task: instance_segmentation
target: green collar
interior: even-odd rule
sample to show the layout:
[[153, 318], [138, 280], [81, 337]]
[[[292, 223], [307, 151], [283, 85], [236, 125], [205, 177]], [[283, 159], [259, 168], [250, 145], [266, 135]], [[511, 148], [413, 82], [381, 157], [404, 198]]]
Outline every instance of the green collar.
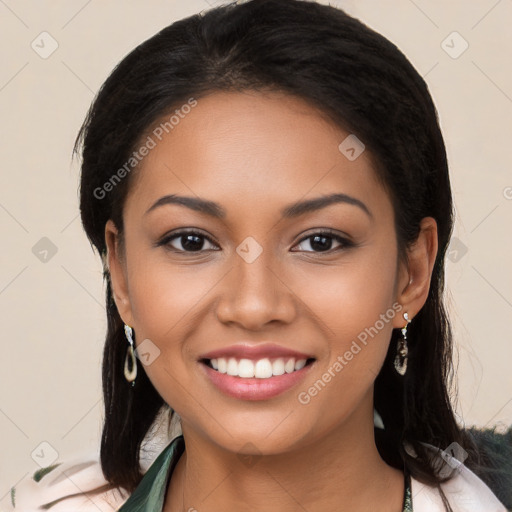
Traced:
[[185, 448], [183, 435], [179, 435], [171, 441], [169, 445], [158, 455], [145, 474], [135, 490], [126, 501], [118, 510], [118, 512], [162, 512], [165, 498], [165, 494], [174, 468]]

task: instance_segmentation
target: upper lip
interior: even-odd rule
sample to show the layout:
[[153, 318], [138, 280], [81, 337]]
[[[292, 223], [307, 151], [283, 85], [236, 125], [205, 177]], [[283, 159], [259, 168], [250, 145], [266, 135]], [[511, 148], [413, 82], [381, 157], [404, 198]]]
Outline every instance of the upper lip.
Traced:
[[269, 343], [260, 343], [253, 345], [244, 342], [211, 351], [200, 356], [200, 359], [206, 359], [227, 358], [232, 357], [236, 359], [251, 359], [256, 360], [266, 358], [273, 358], [286, 357], [298, 359], [308, 359], [314, 356], [275, 344]]

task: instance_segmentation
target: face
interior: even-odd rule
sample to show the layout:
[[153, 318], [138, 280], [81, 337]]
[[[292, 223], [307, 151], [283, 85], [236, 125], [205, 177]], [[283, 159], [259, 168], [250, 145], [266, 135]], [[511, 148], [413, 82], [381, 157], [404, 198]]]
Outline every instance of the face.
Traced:
[[[123, 321], [134, 328], [137, 346], [144, 342], [147, 364], [144, 369], [160, 395], [181, 417], [183, 428], [228, 450], [239, 451], [247, 442], [255, 445], [262, 454], [285, 452], [305, 445], [363, 418], [373, 426], [372, 386], [385, 357], [393, 328], [404, 327], [403, 311], [414, 317], [414, 306], [400, 293], [409, 283], [408, 271], [397, 264], [397, 247], [393, 209], [387, 193], [377, 182], [367, 150], [356, 158], [338, 148], [348, 135], [302, 100], [278, 93], [215, 93], [203, 98], [160, 140], [139, 165], [124, 207], [124, 253], [119, 251], [115, 226], [109, 221], [106, 234], [115, 300]], [[272, 378], [229, 376], [207, 366], [204, 355], [234, 346], [264, 349], [260, 354], [236, 352], [234, 372], [251, 371], [251, 364], [263, 375], [270, 367], [280, 374], [281, 358], [290, 371]], [[290, 354], [265, 351], [271, 345], [306, 356], [308, 364], [295, 372]], [[290, 206], [339, 193], [338, 201], [303, 209]], [[197, 202], [193, 205], [160, 199], [166, 196], [187, 197]], [[214, 202], [218, 206], [197, 208], [198, 201]], [[236, 365], [240, 359], [249, 359], [250, 364]], [[223, 366], [219, 357], [209, 364]]]

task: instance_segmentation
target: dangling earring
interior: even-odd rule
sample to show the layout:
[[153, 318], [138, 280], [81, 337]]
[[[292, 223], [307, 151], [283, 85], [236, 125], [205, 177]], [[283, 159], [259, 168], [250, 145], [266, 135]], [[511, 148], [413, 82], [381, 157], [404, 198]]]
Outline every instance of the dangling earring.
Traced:
[[408, 325], [411, 321], [409, 318], [408, 313], [404, 313], [404, 318], [407, 323], [401, 330], [403, 337], [398, 342], [397, 349], [397, 353], [394, 361], [394, 365], [397, 373], [403, 376], [406, 372], [407, 368], [408, 353], [407, 340], [407, 329]]
[[[134, 350], [133, 333], [133, 329], [129, 326], [125, 324], [124, 327], [126, 337], [129, 343], [129, 345], [125, 360], [124, 370], [124, 374], [127, 381], [131, 382], [132, 388], [135, 384], [135, 380], [137, 375], [137, 365]], [[129, 369], [131, 365], [131, 370]]]

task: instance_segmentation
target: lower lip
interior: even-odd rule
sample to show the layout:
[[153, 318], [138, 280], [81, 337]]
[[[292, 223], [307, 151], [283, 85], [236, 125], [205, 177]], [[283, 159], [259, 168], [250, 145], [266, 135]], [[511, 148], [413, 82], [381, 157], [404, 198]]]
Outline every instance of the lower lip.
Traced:
[[314, 362], [314, 361], [299, 370], [281, 375], [263, 379], [257, 378], [243, 378], [218, 372], [202, 362], [199, 363], [212, 383], [221, 391], [227, 395], [236, 398], [244, 400], [265, 400], [276, 396], [287, 391], [304, 379]]

